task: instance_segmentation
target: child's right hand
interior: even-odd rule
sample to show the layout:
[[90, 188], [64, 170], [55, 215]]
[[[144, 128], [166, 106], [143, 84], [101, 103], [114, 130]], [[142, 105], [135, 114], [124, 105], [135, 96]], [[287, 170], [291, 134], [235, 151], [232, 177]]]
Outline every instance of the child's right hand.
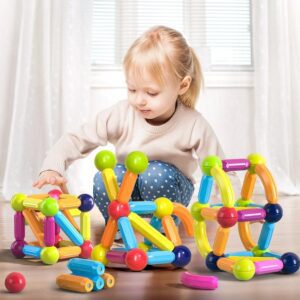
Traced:
[[66, 179], [57, 172], [56, 171], [48, 170], [50, 171], [45, 171], [41, 173], [38, 180], [33, 183], [33, 187], [39, 188], [39, 189], [43, 187], [44, 185], [49, 184], [59, 186], [60, 188], [64, 187], [67, 181], [67, 179]]

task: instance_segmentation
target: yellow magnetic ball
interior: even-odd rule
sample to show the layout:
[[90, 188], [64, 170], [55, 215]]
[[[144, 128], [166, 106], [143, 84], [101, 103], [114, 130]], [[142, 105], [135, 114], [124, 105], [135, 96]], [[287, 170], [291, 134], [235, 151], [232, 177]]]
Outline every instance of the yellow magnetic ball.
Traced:
[[266, 159], [264, 157], [257, 153], [253, 153], [251, 154], [246, 158], [250, 161], [251, 165], [264, 164], [266, 163]]
[[101, 245], [97, 245], [93, 248], [91, 256], [92, 259], [100, 262], [107, 266], [108, 263], [108, 259], [107, 261], [106, 255], [108, 251], [108, 249], [104, 247], [100, 244]]
[[154, 201], [157, 207], [155, 212], [154, 215], [156, 217], [161, 218], [165, 216], [170, 215], [173, 213], [173, 203], [168, 199], [163, 197], [159, 197], [161, 198], [158, 198]]
[[209, 207], [209, 204], [204, 204], [197, 202], [196, 202], [192, 205], [191, 209], [191, 213], [194, 220], [198, 221], [202, 221], [205, 219], [201, 216], [201, 212], [202, 208], [207, 207]]

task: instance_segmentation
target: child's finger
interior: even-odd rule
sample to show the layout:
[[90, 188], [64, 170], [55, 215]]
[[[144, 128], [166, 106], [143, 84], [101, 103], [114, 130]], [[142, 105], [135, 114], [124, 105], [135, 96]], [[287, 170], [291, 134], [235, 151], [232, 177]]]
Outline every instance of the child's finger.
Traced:
[[44, 186], [46, 182], [45, 179], [41, 179], [37, 181], [36, 181], [33, 186], [39, 189], [43, 187]]
[[65, 178], [61, 177], [56, 177], [56, 184], [60, 184], [59, 185], [67, 182], [67, 180]]

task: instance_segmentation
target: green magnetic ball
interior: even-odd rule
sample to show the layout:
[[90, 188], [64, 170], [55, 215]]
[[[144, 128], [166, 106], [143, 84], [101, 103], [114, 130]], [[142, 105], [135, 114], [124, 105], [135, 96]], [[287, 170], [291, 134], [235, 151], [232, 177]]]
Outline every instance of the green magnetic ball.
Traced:
[[23, 202], [26, 198], [27, 196], [24, 194], [15, 194], [11, 199], [11, 207], [16, 211], [20, 212], [24, 209]]
[[256, 246], [252, 248], [251, 251], [255, 257], [262, 257], [264, 253], [271, 251], [268, 249], [270, 248], [268, 248], [264, 250], [261, 249], [257, 246]]
[[101, 151], [95, 156], [94, 163], [96, 167], [99, 171], [103, 171], [105, 169], [114, 169], [117, 163], [116, 157], [115, 157], [114, 153], [108, 150], [105, 150]]
[[59, 259], [59, 253], [57, 248], [53, 246], [51, 247], [47, 247], [43, 248], [40, 255], [41, 259], [45, 264], [50, 265], [55, 264]]
[[239, 207], [247, 207], [250, 205], [248, 204], [252, 204], [254, 202], [250, 199], [246, 199], [248, 200], [241, 198], [236, 201], [236, 206]]
[[209, 207], [209, 204], [204, 204], [197, 202], [196, 202], [192, 205], [191, 209], [191, 213], [194, 220], [198, 221], [202, 221], [205, 219], [201, 216], [201, 212], [202, 208], [207, 207]]
[[39, 206], [40, 211], [46, 216], [52, 216], [56, 215], [59, 210], [59, 206], [57, 200], [53, 198], [49, 197], [48, 197], [41, 202]]
[[211, 176], [211, 168], [214, 167], [218, 166], [218, 167], [222, 168], [222, 163], [221, 159], [217, 156], [207, 156], [202, 162], [201, 168], [203, 173], [208, 176]]
[[126, 158], [125, 163], [126, 169], [135, 174], [139, 174], [144, 172], [147, 169], [148, 165], [148, 159], [146, 155], [142, 152], [138, 151], [134, 151], [130, 153], [129, 154]]
[[249, 259], [247, 258], [243, 258], [235, 262], [235, 263], [233, 267], [233, 273], [236, 279], [244, 281], [250, 280], [254, 275], [255, 273], [255, 266], [253, 262]]

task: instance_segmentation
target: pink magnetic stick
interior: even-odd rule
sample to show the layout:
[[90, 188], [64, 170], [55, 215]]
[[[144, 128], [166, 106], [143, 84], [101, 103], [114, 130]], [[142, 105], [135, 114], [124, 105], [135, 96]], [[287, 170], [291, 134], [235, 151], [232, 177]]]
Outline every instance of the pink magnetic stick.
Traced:
[[44, 241], [46, 246], [53, 246], [55, 243], [55, 224], [54, 217], [46, 217], [44, 223]]
[[197, 289], [213, 290], [217, 288], [218, 286], [218, 278], [214, 276], [205, 276], [194, 274], [187, 272], [183, 272], [181, 275], [181, 283], [186, 286], [189, 287]]
[[22, 214], [22, 212], [16, 212], [14, 216], [14, 231], [15, 239], [18, 241], [24, 241], [25, 235], [25, 222], [24, 217]]

